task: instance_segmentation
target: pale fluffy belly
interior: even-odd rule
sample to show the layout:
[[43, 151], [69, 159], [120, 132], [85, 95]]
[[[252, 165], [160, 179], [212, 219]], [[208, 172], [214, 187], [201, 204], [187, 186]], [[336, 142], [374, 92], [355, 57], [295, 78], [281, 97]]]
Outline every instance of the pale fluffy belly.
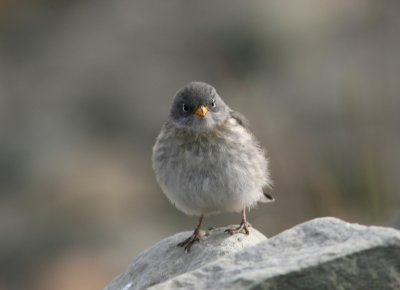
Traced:
[[156, 173], [157, 179], [165, 194], [178, 209], [189, 215], [197, 215], [224, 212], [240, 211], [244, 207], [249, 207], [255, 204], [263, 196], [262, 188], [270, 183], [267, 168], [267, 160], [254, 139], [248, 132], [232, 118], [223, 129], [218, 133], [201, 138], [192, 139], [186, 138], [181, 139], [173, 138], [171, 134], [167, 133], [160, 135], [153, 151], [153, 167]]
[[[262, 188], [265, 184], [265, 169], [262, 168], [263, 162], [252, 162], [251, 158], [247, 155], [234, 154], [236, 156], [224, 156], [220, 151], [218, 157], [208, 154], [199, 157], [191, 152], [182, 152], [181, 159], [177, 162], [168, 162], [169, 166], [164, 167], [159, 173], [159, 180], [165, 194], [178, 209], [189, 215], [194, 215], [209, 214], [221, 212], [235, 212], [247, 207], [254, 205], [262, 196]], [[265, 158], [262, 156], [252, 156], [256, 158]]]

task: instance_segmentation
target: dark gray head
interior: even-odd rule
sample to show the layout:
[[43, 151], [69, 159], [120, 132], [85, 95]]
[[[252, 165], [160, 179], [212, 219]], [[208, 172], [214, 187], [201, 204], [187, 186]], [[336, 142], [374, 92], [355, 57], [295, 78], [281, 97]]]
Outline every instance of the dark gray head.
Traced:
[[203, 82], [191, 82], [179, 90], [176, 94], [174, 98], [170, 113], [170, 118], [174, 125], [179, 128], [183, 128], [201, 132], [212, 129], [216, 126], [221, 125], [229, 116], [230, 109], [223, 101], [216, 91], [215, 88], [210, 85]]

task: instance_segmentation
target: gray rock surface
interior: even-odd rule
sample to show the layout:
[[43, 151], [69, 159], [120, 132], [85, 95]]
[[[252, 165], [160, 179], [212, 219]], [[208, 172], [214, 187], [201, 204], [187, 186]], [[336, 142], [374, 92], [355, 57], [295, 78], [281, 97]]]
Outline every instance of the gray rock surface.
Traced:
[[155, 284], [165, 281], [170, 278], [192, 271], [212, 262], [228, 254], [232, 254], [255, 245], [268, 239], [264, 235], [250, 227], [250, 235], [239, 234], [231, 236], [223, 232], [227, 228], [219, 228], [209, 231], [209, 235], [193, 245], [190, 253], [185, 253], [183, 248], [175, 246], [180, 242], [192, 235], [192, 231], [183, 232], [164, 239], [138, 256], [123, 274], [112, 281], [104, 290], [124, 290], [143, 289]]
[[[191, 261], [189, 256], [171, 249], [174, 253], [168, 256], [158, 256], [161, 264], [168, 266], [157, 274], [161, 277], [172, 277], [168, 279], [160, 279], [161, 284], [154, 280], [151, 289], [311, 289], [400, 289], [400, 231], [390, 228], [360, 225], [347, 223], [335, 218], [319, 218], [301, 224], [279, 234], [271, 239], [259, 242], [252, 246], [219, 258], [206, 255], [207, 250], [213, 251], [212, 241], [220, 243], [226, 240], [215, 238], [209, 242], [202, 243], [197, 247], [193, 247], [191, 255], [198, 257], [205, 257], [204, 263], [198, 260], [196, 266], [185, 265]], [[137, 285], [144, 285], [133, 271], [138, 263], [142, 265], [147, 264], [142, 259], [151, 254], [152, 251], [161, 252], [168, 248], [168, 242], [183, 234], [178, 234], [161, 242], [141, 255], [130, 267], [122, 280], [115, 281], [106, 289], [119, 290], [138, 289]], [[149, 279], [140, 275], [140, 279]], [[176, 264], [175, 259], [181, 260]], [[148, 267], [152, 267], [149, 260]], [[254, 229], [250, 237], [255, 233]], [[201, 253], [195, 254], [201, 249]]]

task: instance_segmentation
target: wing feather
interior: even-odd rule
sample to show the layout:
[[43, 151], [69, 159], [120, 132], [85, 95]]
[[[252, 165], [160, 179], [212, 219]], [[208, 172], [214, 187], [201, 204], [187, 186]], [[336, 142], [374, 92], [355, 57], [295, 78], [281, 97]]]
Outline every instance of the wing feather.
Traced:
[[239, 124], [245, 128], [249, 129], [249, 122], [246, 117], [242, 114], [236, 111], [231, 110], [230, 112], [230, 116], [236, 120]]

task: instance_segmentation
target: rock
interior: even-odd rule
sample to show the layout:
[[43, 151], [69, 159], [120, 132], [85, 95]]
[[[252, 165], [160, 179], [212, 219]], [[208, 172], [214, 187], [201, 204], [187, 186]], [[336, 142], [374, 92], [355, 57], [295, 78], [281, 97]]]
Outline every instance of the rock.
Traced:
[[[390, 228], [353, 224], [347, 223], [335, 218], [319, 218], [307, 222], [285, 231], [270, 239], [259, 242], [250, 247], [244, 247], [235, 253], [215, 258], [210, 255], [206, 256], [207, 251], [212, 251], [212, 243], [207, 242], [194, 246], [190, 255], [177, 254], [173, 248], [174, 254], [162, 257], [158, 256], [158, 262], [168, 266], [161, 271], [157, 266], [158, 276], [162, 278], [165, 272], [170, 279], [160, 279], [160, 283], [152, 279], [153, 286], [149, 288], [153, 290], [160, 289], [380, 289], [400, 289], [400, 231]], [[126, 277], [117, 284], [113, 283], [106, 289], [119, 290], [138, 289], [138, 283], [145, 284], [140, 280], [150, 278], [133, 272], [138, 264], [152, 266], [142, 259], [154, 252], [170, 251], [162, 248], [163, 244], [168, 248], [168, 240], [173, 239], [179, 235], [183, 238], [188, 233], [176, 235], [161, 242], [140, 256], [122, 277]], [[197, 266], [191, 267], [189, 255], [200, 257], [205, 256], [204, 263], [197, 260]], [[215, 241], [223, 242], [227, 239], [216, 238]], [[240, 235], [227, 238], [232, 239], [246, 236]], [[179, 264], [168, 258], [179, 259]], [[249, 238], [255, 233], [254, 228]], [[201, 249], [201, 253], [195, 254]]]
[[250, 228], [250, 235], [239, 234], [231, 236], [223, 232], [227, 228], [219, 228], [209, 231], [209, 235], [193, 245], [190, 253], [185, 253], [183, 248], [175, 246], [181, 242], [192, 234], [192, 231], [183, 232], [164, 239], [138, 256], [123, 274], [112, 281], [104, 290], [124, 290], [143, 289], [171, 278], [197, 269], [216, 260], [228, 254], [232, 254], [255, 245], [262, 241], [268, 240], [265, 236], [253, 228]]

